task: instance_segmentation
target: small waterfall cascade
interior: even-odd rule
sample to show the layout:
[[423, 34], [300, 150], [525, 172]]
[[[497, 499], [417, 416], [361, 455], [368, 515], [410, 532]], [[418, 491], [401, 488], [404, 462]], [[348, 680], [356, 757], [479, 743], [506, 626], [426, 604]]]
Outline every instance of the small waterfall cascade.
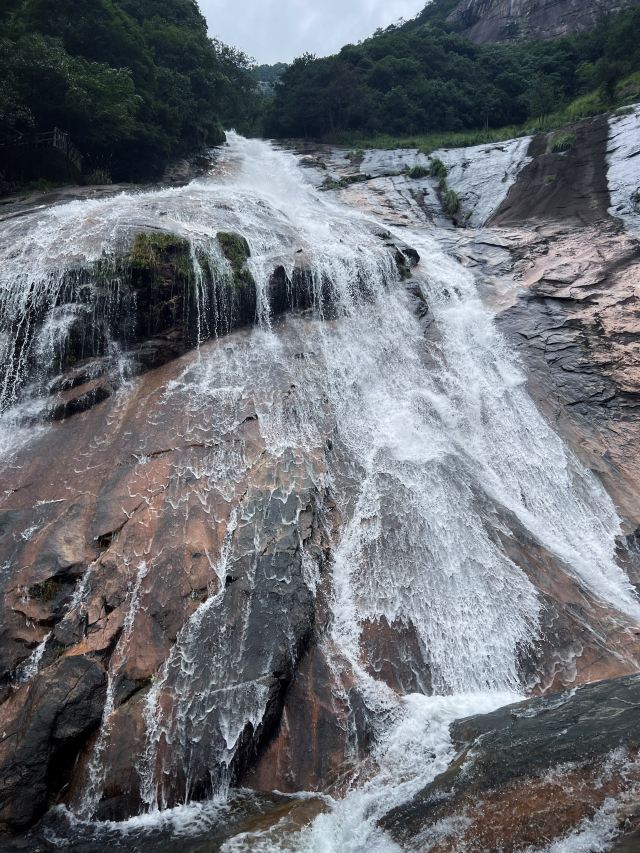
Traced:
[[[220, 553], [208, 555], [219, 582], [180, 630], [144, 701], [145, 743], [136, 759], [142, 805], [151, 813], [210, 794], [224, 798], [234, 783], [235, 761], [248, 732], [257, 732], [272, 700], [260, 666], [246, 664], [253, 623], [251, 597], [265, 580], [290, 589], [298, 575], [303, 579], [298, 598], [308, 610], [324, 594], [329, 614], [316, 630], [337, 690], [349, 703], [357, 693], [374, 740], [365, 776], [302, 831], [251, 834], [228, 842], [224, 850], [391, 851], [397, 848], [375, 825], [384, 811], [405, 801], [447, 766], [454, 752], [447, 732], [451, 720], [513, 702], [526, 690], [520, 661], [539, 639], [543, 602], [531, 579], [504, 547], [503, 538], [518, 530], [554, 557], [581, 588], [631, 621], [640, 620], [640, 603], [614, 555], [621, 524], [608, 494], [538, 412], [527, 391], [524, 372], [480, 300], [473, 275], [442, 251], [435, 235], [416, 229], [395, 235], [421, 255], [409, 287], [397, 265], [394, 249], [379, 223], [316, 191], [305, 179], [293, 155], [231, 134], [220, 174], [184, 187], [61, 205], [14, 220], [0, 241], [0, 357], [6, 381], [0, 392], [7, 416], [28, 398], [34, 355], [57, 371], [76, 315], [101, 315], [93, 357], [122, 344], [132, 296], [121, 292], [115, 273], [104, 289], [86, 274], [92, 264], [105, 264], [134, 233], [161, 227], [187, 241], [192, 262], [189, 281], [198, 342], [231, 326], [216, 327], [221, 284], [209, 270], [228, 270], [217, 237], [221, 231], [241, 234], [252, 250], [247, 264], [255, 285], [254, 327], [200, 353], [164, 391], [166, 400], [178, 400], [193, 423], [205, 411], [214, 437], [234, 430], [251, 400], [264, 457], [296, 487], [272, 490], [263, 503], [243, 504], [245, 477], [253, 461], [233, 444], [215, 449], [197, 471], [187, 466], [180, 476], [227, 496], [230, 508]], [[130, 652], [131, 632], [153, 574], [152, 555], [140, 565], [130, 593], [128, 617], [110, 663], [108, 699], [90, 765], [90, 785], [77, 810], [84, 819], [93, 817], [99, 804], [117, 671]], [[381, 623], [411, 631], [413, 687], [402, 692], [375, 675], [367, 659], [367, 630]], [[260, 523], [277, 506], [277, 521], [292, 533], [292, 561], [275, 577], [272, 563], [260, 562], [272, 543]], [[301, 516], [317, 501], [317, 523], [331, 542], [330, 561], [322, 566], [298, 533]], [[275, 312], [271, 282], [279, 267], [289, 288], [302, 268], [309, 296], [300, 302], [289, 292], [291, 313]], [[297, 640], [284, 615], [271, 623], [282, 667], [295, 667]], [[233, 581], [246, 564], [244, 598]], [[337, 526], [321, 496], [340, 509]], [[179, 493], [165, 499], [179, 505]]]

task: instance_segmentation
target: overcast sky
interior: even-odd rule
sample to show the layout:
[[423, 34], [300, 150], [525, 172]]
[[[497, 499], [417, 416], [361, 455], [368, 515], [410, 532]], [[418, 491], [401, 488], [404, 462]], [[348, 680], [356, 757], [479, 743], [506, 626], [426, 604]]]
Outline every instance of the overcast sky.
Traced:
[[355, 42], [372, 34], [376, 28], [394, 23], [401, 17], [411, 18], [426, 5], [426, 0], [199, 0], [199, 4], [209, 23], [210, 34], [233, 46], [240, 48], [253, 57], [261, 64], [279, 61], [289, 61], [307, 51], [320, 55], [335, 53], [345, 44]]

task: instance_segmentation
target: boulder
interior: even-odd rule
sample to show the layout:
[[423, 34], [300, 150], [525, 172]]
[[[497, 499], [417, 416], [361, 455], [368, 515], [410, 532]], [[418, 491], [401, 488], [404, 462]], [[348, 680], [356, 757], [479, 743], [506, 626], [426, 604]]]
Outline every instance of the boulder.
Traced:
[[458, 754], [448, 769], [407, 803], [391, 811], [379, 822], [401, 845], [433, 844], [427, 849], [443, 853], [463, 848], [471, 853], [489, 850], [517, 850], [558, 839], [572, 832], [584, 820], [591, 820], [611, 797], [620, 801], [616, 817], [620, 833], [634, 833], [639, 828], [637, 807], [640, 790], [640, 676], [635, 675], [584, 687], [560, 695], [530, 700], [489, 714], [458, 721], [451, 726], [451, 737]]

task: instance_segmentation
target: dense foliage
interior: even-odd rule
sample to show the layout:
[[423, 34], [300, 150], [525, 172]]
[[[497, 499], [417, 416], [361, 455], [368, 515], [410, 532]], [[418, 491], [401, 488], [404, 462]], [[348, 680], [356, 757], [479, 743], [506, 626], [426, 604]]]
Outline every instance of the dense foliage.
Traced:
[[267, 64], [254, 66], [251, 70], [252, 77], [257, 81], [269, 83], [276, 83], [280, 78], [287, 67], [287, 63], [279, 62], [271, 65]]
[[0, 145], [38, 131], [50, 131], [56, 126], [69, 132], [89, 168], [112, 174], [115, 179], [135, 179], [157, 174], [169, 159], [221, 141], [223, 122], [241, 127], [252, 118], [255, 84], [249, 72], [250, 63], [244, 55], [208, 37], [206, 23], [194, 0], [1, 0], [0, 15]]
[[474, 45], [446, 25], [445, 16], [453, 4], [446, 0], [428, 7], [413, 21], [378, 32], [362, 44], [345, 46], [338, 55], [319, 60], [308, 54], [297, 59], [283, 72], [265, 125], [268, 135], [318, 138], [352, 130], [367, 134], [412, 134], [520, 124], [533, 117], [544, 117], [578, 96], [598, 88], [611, 101], [618, 81], [640, 67], [640, 9], [633, 9], [602, 21], [593, 31], [555, 40], [480, 46]]

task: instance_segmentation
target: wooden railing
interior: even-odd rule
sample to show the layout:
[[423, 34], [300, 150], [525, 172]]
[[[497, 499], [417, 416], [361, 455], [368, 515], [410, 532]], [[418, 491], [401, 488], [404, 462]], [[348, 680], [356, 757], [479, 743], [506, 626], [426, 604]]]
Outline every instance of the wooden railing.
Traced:
[[27, 147], [35, 149], [54, 148], [64, 153], [68, 162], [75, 166], [80, 171], [82, 167], [82, 156], [78, 150], [72, 142], [68, 133], [55, 127], [52, 131], [44, 132], [28, 135], [22, 135], [8, 143], [4, 143], [6, 147]]

